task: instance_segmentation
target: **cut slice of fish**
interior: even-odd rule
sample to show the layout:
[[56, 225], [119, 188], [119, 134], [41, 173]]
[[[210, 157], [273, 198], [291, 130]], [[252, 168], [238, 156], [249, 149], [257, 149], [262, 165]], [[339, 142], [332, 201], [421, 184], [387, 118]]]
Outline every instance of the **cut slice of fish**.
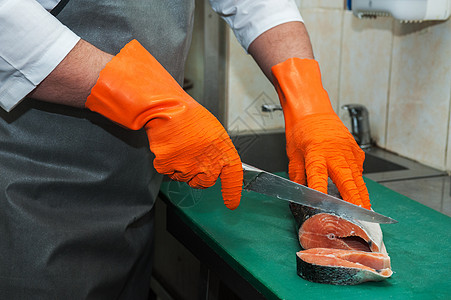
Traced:
[[[382, 233], [379, 224], [373, 223], [365, 224], [359, 221], [346, 219], [330, 214], [324, 213], [320, 213], [310, 217], [303, 223], [299, 229], [299, 241], [303, 249], [320, 248], [318, 247], [352, 250], [357, 250], [371, 252], [380, 252], [382, 241]], [[372, 226], [368, 227], [369, 224], [374, 224], [377, 226]]]
[[298, 232], [298, 236], [300, 244], [303, 249], [320, 248], [332, 248], [350, 250], [355, 250], [371, 252], [384, 252], [385, 248], [383, 244], [383, 235], [379, 224], [343, 218], [329, 213], [323, 213], [319, 210], [299, 205], [294, 203], [290, 203], [290, 208], [297, 224]]
[[380, 281], [390, 277], [392, 274], [390, 267], [390, 259], [387, 254], [352, 250], [344, 250], [325, 248], [315, 248], [297, 252], [297, 271], [298, 275], [307, 280], [320, 283], [325, 283], [339, 285], [350, 285], [359, 284], [368, 281]]

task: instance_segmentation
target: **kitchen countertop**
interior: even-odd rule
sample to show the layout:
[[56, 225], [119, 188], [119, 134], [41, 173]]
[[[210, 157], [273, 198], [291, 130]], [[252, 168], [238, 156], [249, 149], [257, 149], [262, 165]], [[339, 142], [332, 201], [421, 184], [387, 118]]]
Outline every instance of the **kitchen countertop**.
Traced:
[[[406, 299], [451, 299], [451, 283], [448, 279], [451, 268], [451, 218], [391, 190], [369, 179], [366, 179], [374, 210], [399, 220], [398, 224], [382, 225], [384, 240], [391, 258], [394, 274], [390, 279], [380, 282], [365, 283], [357, 286], [337, 286], [313, 283], [304, 280], [296, 274], [295, 253], [300, 250], [295, 231], [295, 225], [287, 204], [252, 192], [245, 192], [240, 207], [234, 211], [229, 211], [222, 203], [219, 184], [205, 190], [195, 190], [182, 183], [172, 182], [165, 182], [161, 189], [161, 196], [168, 203], [169, 211], [189, 228], [189, 232], [203, 243], [202, 247], [194, 245], [196, 238], [187, 238], [186, 234], [178, 234], [184, 244], [202, 261], [204, 257], [202, 253], [206, 248], [213, 250], [221, 261], [234, 270], [234, 275], [223, 279], [227, 283], [229, 279], [240, 280], [251, 285], [259, 295], [269, 299], [298, 299], [301, 294], [303, 298], [330, 298], [331, 294], [335, 299], [385, 299], [389, 298]], [[233, 283], [228, 287], [240, 295], [242, 285]], [[218, 274], [228, 274], [217, 269]], [[171, 229], [177, 231], [179, 226]]]
[[[451, 216], [451, 190], [450, 183], [451, 177], [445, 172], [430, 167], [379, 148], [374, 148], [366, 153], [366, 159], [369, 161], [364, 164], [364, 176], [377, 182], [409, 198], [429, 207], [449, 216]], [[372, 172], [380, 166], [388, 164], [392, 164], [392, 166], [386, 166], [387, 170], [383, 167], [378, 170], [380, 172]], [[366, 163], [369, 167], [365, 169]]]
[[436, 177], [419, 178], [402, 180], [383, 182], [379, 183], [422, 204], [427, 206], [448, 216], [451, 217], [451, 176], [434, 176]]

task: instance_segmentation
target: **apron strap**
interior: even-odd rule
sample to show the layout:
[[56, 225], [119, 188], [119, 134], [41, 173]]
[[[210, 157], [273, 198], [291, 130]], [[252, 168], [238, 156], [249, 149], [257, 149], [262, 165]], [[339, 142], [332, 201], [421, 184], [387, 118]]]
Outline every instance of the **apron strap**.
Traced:
[[61, 0], [50, 12], [52, 15], [57, 16], [63, 9], [69, 1], [70, 0]]

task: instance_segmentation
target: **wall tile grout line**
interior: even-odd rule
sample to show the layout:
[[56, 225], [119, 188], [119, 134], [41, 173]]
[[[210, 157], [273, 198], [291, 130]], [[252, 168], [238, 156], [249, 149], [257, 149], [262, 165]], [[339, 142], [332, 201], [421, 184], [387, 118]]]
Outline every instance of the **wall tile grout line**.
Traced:
[[449, 155], [449, 148], [450, 138], [451, 130], [450, 132], [451, 120], [451, 84], [450, 86], [450, 97], [449, 101], [448, 118], [447, 122], [448, 120], [447, 132], [445, 142], [445, 156], [444, 163], [445, 169], [447, 169], [449, 173], [450, 172], [448, 169], [451, 169], [451, 166], [448, 166], [449, 162], [447, 161], [451, 158], [447, 155]]
[[385, 120], [384, 144], [383, 148], [387, 149], [388, 143], [388, 138], [390, 115], [390, 103], [392, 78], [393, 64], [394, 49], [395, 45], [394, 46], [395, 30], [395, 22], [396, 21], [392, 20], [392, 24], [391, 29], [392, 27], [391, 44], [391, 50], [389, 66], [388, 75], [387, 99], [386, 105]]
[[338, 80], [337, 95], [338, 100], [337, 102], [338, 106], [336, 111], [337, 115], [340, 115], [340, 108], [342, 104], [341, 94], [342, 74], [342, 67], [343, 55], [344, 33], [345, 13], [346, 10], [342, 10], [341, 14], [340, 37], [339, 58], [339, 64], [338, 69], [339, 67], [338, 73], [338, 77], [337, 82]]

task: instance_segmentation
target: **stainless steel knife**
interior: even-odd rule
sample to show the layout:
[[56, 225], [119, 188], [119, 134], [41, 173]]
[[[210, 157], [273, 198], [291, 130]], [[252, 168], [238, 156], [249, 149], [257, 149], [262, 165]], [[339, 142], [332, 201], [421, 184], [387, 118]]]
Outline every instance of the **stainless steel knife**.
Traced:
[[271, 173], [259, 169], [243, 163], [244, 179], [244, 184], [243, 189], [271, 196], [282, 200], [294, 202], [303, 205], [322, 210], [322, 211], [354, 219], [376, 223], [384, 223], [386, 224], [397, 223], [396, 220], [375, 212], [355, 205], [335, 197], [320, 192]]

